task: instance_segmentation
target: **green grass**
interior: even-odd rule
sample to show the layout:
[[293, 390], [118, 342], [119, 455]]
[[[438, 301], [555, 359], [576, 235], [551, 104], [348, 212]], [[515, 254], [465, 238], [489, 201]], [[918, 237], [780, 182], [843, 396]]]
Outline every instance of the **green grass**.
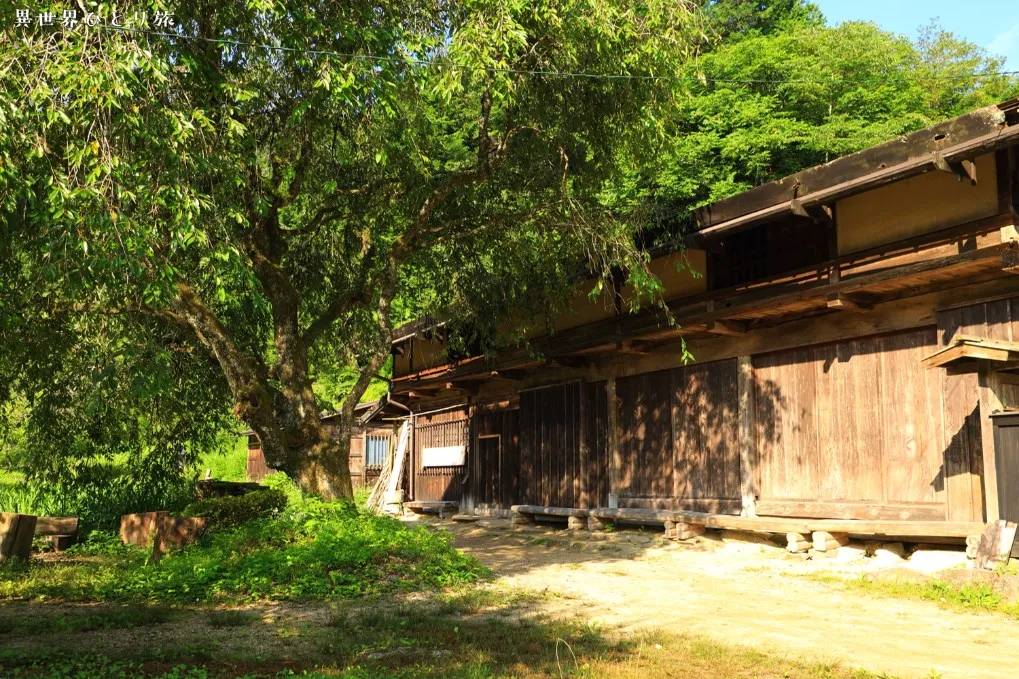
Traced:
[[0, 599], [55, 599], [73, 601], [148, 601], [169, 603], [328, 599], [357, 597], [384, 592], [423, 590], [476, 581], [486, 572], [475, 560], [453, 549], [448, 535], [421, 527], [409, 527], [394, 519], [366, 514], [350, 505], [332, 505], [310, 500], [291, 507], [278, 517], [252, 520], [237, 528], [213, 532], [199, 543], [170, 554], [157, 563], [149, 563], [149, 550], [119, 545], [114, 534], [95, 533], [85, 544], [71, 549], [71, 559], [53, 562], [34, 560], [28, 565], [0, 564]]
[[233, 446], [225, 451], [206, 454], [198, 462], [199, 477], [204, 478], [207, 470], [211, 470], [211, 478], [227, 481], [247, 481], [247, 437], [237, 437]]
[[209, 611], [207, 615], [208, 623], [215, 628], [243, 627], [254, 623], [258, 618], [258, 616], [247, 611], [226, 609], [228, 610], [215, 610]]
[[833, 575], [819, 574], [806, 574], [802, 576], [813, 581], [839, 585], [847, 589], [874, 595], [931, 602], [947, 609], [961, 611], [981, 611], [998, 613], [1019, 618], [1019, 604], [1009, 604], [987, 584], [958, 586], [938, 579], [922, 582], [873, 580], [862, 577], [849, 579]]

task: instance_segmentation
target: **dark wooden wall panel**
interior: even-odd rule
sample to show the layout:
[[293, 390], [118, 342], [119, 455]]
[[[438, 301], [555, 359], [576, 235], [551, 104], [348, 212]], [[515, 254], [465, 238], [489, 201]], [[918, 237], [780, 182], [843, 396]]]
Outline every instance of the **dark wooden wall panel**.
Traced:
[[950, 376], [943, 370], [924, 370], [920, 361], [938, 348], [937, 329], [933, 328], [817, 346], [754, 357], [758, 468], [762, 501], [873, 503], [899, 507], [912, 506], [955, 520], [971, 520], [983, 508], [978, 495], [980, 466], [979, 424], [972, 421], [977, 394], [975, 381], [963, 376]]
[[591, 452], [582, 442], [584, 428], [581, 416], [583, 409], [582, 401], [589, 388], [575, 382], [520, 393], [519, 434], [519, 503], [569, 507], [580, 506], [588, 495], [585, 487], [588, 474], [581, 457]]
[[503, 507], [507, 507], [517, 503], [521, 465], [520, 458], [520, 408], [494, 410], [477, 409], [472, 418], [471, 446], [468, 455], [470, 469], [468, 488], [475, 505], [480, 504]]
[[606, 381], [583, 384], [582, 412], [581, 451], [582, 482], [578, 506], [586, 508], [608, 505], [609, 483], [608, 431], [608, 406]]
[[684, 499], [732, 500], [740, 498], [740, 480], [739, 451], [737, 446], [738, 432], [737, 362], [733, 359], [678, 368], [671, 371], [672, 410], [671, 415], [674, 444], [671, 452], [672, 482], [655, 488], [655, 496], [673, 496]]

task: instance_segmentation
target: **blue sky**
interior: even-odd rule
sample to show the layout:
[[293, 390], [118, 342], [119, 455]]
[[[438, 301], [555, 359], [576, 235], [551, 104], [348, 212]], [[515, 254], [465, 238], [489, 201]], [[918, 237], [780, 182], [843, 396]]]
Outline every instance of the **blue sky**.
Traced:
[[1011, 70], [1019, 70], [1019, 2], [1011, 0], [813, 0], [822, 10], [829, 23], [834, 24], [849, 20], [872, 20], [884, 29], [914, 37], [918, 28], [929, 23], [932, 18], [937, 18], [942, 27], [985, 48], [990, 52], [1008, 58], [1007, 67]]

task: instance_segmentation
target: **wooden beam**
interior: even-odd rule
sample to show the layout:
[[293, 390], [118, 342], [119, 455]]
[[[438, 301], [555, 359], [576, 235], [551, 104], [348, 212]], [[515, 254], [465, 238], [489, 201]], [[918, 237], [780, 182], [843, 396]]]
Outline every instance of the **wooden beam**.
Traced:
[[999, 519], [999, 502], [993, 430], [992, 413], [1001, 411], [1003, 407], [998, 395], [1000, 391], [1000, 385], [997, 380], [997, 375], [988, 365], [982, 365], [979, 372], [978, 387], [984, 484], [985, 520], [991, 522]]
[[706, 325], [706, 331], [713, 334], [729, 336], [741, 336], [747, 334], [747, 327], [745, 323], [738, 321], [715, 320], [717, 321], [708, 321]]
[[[609, 455], [609, 497], [615, 497], [617, 502], [620, 495], [621, 487], [622, 457], [620, 445], [618, 414], [618, 408], [615, 377], [608, 377], [607, 382], [608, 433]], [[606, 500], [611, 506], [612, 502], [607, 499]]]
[[981, 360], [999, 362], [1008, 362], [1011, 355], [1009, 350], [992, 347], [981, 347], [966, 343], [960, 343], [941, 350], [923, 359], [922, 364], [926, 369], [938, 368], [954, 362], [965, 360]]
[[863, 310], [868, 310], [873, 308], [872, 302], [859, 296], [852, 296], [841, 293], [836, 293], [828, 296], [826, 304], [828, 308], [840, 310], [852, 310], [856, 311]]
[[648, 355], [649, 353], [647, 343], [633, 340], [624, 340], [616, 344], [616, 351], [619, 353], [637, 355]]
[[885, 143], [800, 172], [698, 209], [695, 213], [702, 230], [710, 232], [712, 227], [750, 223], [789, 212], [789, 200], [795, 197], [805, 206], [820, 203], [830, 203], [833, 199], [896, 181], [934, 167], [933, 151], [938, 150], [945, 161], [952, 162], [973, 157], [1004, 146], [1019, 133], [1019, 129], [1007, 126], [1004, 112], [997, 106], [988, 106]]
[[756, 471], [754, 463], [756, 443], [755, 431], [756, 415], [754, 396], [754, 372], [751, 356], [741, 356], [737, 358], [738, 366], [737, 388], [738, 392], [738, 440], [740, 468], [742, 516], [753, 517], [757, 515], [756, 508], [757, 490], [755, 481]]
[[936, 150], [933, 154], [934, 166], [937, 169], [950, 174], [956, 175], [961, 180], [968, 178], [974, 186], [977, 182], [976, 165], [972, 159], [964, 159], [951, 162], [947, 161], [943, 155]]
[[588, 511], [590, 516], [609, 521], [624, 520], [652, 523], [663, 523], [667, 521], [681, 522], [715, 528], [774, 533], [793, 533], [805, 534], [821, 531], [854, 535], [878, 535], [890, 537], [943, 537], [964, 538], [983, 531], [983, 523], [973, 522], [812, 519], [765, 517], [749, 517], [669, 510], [595, 508]]

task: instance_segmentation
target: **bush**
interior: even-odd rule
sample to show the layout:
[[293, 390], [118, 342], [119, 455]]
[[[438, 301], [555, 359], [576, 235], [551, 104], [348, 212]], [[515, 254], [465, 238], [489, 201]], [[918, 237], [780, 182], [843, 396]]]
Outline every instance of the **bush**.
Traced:
[[[216, 531], [203, 542], [172, 552], [156, 563], [147, 562], [145, 550], [125, 548], [125, 555], [70, 563], [35, 562], [20, 571], [0, 566], [0, 598], [53, 598], [82, 601], [111, 600], [180, 603], [347, 598], [386, 592], [430, 589], [474, 582], [488, 572], [472, 558], [454, 549], [449, 535], [422, 527], [407, 528], [400, 521], [359, 511], [350, 503], [328, 504], [312, 499], [290, 508], [277, 517], [253, 519], [236, 528]], [[113, 540], [99, 535], [80, 549], [83, 554], [101, 554]]]
[[209, 521], [209, 528], [234, 528], [254, 519], [278, 516], [287, 506], [287, 496], [276, 488], [251, 492], [240, 496], [217, 497], [200, 500], [191, 504], [182, 511], [182, 517], [206, 517]]

